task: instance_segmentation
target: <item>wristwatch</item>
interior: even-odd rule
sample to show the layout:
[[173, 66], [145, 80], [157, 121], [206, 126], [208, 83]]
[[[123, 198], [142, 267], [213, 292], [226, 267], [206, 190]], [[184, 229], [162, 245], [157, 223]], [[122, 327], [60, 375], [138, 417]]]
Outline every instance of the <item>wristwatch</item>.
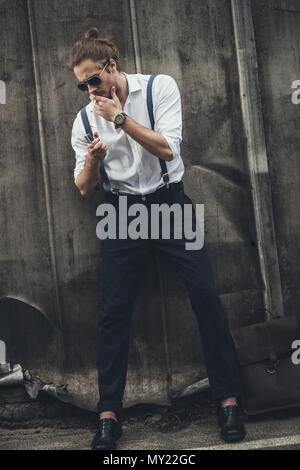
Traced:
[[122, 126], [126, 120], [127, 114], [123, 112], [121, 113], [116, 115], [114, 120], [115, 128], [116, 129]]

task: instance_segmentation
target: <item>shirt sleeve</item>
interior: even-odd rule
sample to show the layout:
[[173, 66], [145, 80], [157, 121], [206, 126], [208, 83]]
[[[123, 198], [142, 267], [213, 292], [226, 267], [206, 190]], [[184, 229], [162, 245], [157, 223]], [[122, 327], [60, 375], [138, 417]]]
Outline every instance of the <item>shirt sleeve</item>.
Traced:
[[153, 109], [155, 121], [155, 125], [154, 130], [162, 134], [167, 141], [173, 155], [174, 160], [180, 153], [180, 144], [182, 141], [182, 114], [181, 99], [179, 90], [175, 80], [171, 76], [159, 74], [155, 79], [153, 83]]
[[80, 172], [83, 170], [85, 162], [88, 152], [88, 145], [84, 137], [85, 133], [84, 128], [80, 114], [78, 113], [74, 121], [72, 129], [71, 140], [71, 144], [75, 152], [75, 156], [76, 162], [74, 170], [74, 181], [75, 181]]

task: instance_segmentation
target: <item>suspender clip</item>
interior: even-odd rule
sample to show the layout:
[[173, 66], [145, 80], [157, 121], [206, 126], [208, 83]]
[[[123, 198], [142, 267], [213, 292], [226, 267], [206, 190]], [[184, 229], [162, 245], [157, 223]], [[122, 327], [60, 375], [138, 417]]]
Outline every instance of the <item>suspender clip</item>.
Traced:
[[117, 195], [117, 196], [121, 195], [119, 193], [119, 189], [115, 188], [112, 188], [111, 191], [112, 193]]
[[167, 189], [169, 189], [170, 185], [169, 184], [169, 174], [167, 173], [162, 173], [163, 180], [165, 183]]
[[94, 140], [93, 137], [90, 135], [92, 134], [87, 133], [89, 134], [87, 134], [84, 136], [87, 142], [88, 143], [94, 142], [92, 141]]

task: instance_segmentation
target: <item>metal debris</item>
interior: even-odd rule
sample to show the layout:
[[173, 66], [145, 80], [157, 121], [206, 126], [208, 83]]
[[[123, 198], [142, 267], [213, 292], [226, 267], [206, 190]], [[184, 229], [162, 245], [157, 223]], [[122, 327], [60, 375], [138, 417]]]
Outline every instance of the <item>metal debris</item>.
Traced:
[[47, 384], [39, 380], [39, 377], [32, 378], [29, 371], [25, 371], [24, 376], [26, 373], [26, 380], [24, 381], [24, 385], [27, 392], [31, 399], [36, 399], [40, 391], [46, 392], [48, 394], [64, 402], [70, 402], [71, 398], [67, 389], [67, 385], [55, 385], [51, 383]]
[[173, 395], [172, 398], [179, 398], [192, 395], [196, 393], [204, 391], [210, 389], [208, 377], [193, 384], [186, 387], [186, 388], [179, 392]]
[[9, 386], [18, 384], [23, 383], [23, 371], [21, 365], [17, 364], [12, 366], [13, 367], [9, 369], [9, 372], [4, 374], [2, 372], [0, 375], [0, 387]]

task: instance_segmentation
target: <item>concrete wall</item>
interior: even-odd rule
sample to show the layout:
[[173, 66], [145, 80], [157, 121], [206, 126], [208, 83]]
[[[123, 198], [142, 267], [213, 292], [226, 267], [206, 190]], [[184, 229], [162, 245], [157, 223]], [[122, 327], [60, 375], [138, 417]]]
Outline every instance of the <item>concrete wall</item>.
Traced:
[[300, 255], [300, 171], [299, 158], [300, 136], [299, 129], [300, 105], [293, 104], [291, 100], [293, 82], [299, 79], [300, 21], [300, 4], [296, 0], [252, 1], [252, 7], [255, 29], [260, 83], [264, 117], [264, 125], [268, 157], [269, 168], [271, 177], [275, 228], [277, 243], [285, 314], [299, 314], [298, 307], [300, 300], [300, 271], [299, 267]]
[[[102, 273], [99, 268], [100, 243], [95, 234], [95, 208], [105, 199], [102, 189], [89, 201], [81, 197], [73, 181], [74, 155], [70, 143], [70, 130], [77, 111], [86, 104], [85, 97], [77, 92], [73, 75], [66, 67], [69, 49], [88, 27], [97, 26], [104, 35], [111, 34], [118, 45], [125, 72], [164, 73], [175, 77], [181, 93], [183, 110], [183, 132], [182, 155], [186, 169], [184, 179], [187, 194], [197, 203], [205, 203], [205, 235], [219, 291], [232, 328], [263, 320], [265, 303], [253, 189], [249, 173], [248, 149], [240, 95], [241, 70], [238, 64], [231, 2], [227, 0], [158, 0], [131, 2], [124, 0], [9, 0], [0, 2], [0, 79], [6, 83], [6, 104], [1, 104], [0, 189], [1, 212], [0, 269], [0, 338], [6, 341], [9, 362], [18, 362], [46, 381], [68, 385], [70, 400], [81, 406], [93, 409], [98, 398], [95, 359], [97, 324]], [[276, 11], [279, 4], [294, 3], [274, 1], [252, 1], [265, 129], [285, 312], [289, 314], [297, 311], [299, 269], [297, 263], [299, 256], [297, 204], [298, 194], [296, 183], [298, 174], [296, 120], [300, 108], [290, 104], [290, 81], [297, 79], [296, 55], [300, 50], [299, 37], [300, 15]], [[184, 286], [165, 260], [153, 258], [148, 262], [134, 311], [124, 406], [145, 402], [166, 404], [176, 392], [206, 376], [197, 324]], [[137, 22], [137, 36], [133, 34], [135, 18]]]

